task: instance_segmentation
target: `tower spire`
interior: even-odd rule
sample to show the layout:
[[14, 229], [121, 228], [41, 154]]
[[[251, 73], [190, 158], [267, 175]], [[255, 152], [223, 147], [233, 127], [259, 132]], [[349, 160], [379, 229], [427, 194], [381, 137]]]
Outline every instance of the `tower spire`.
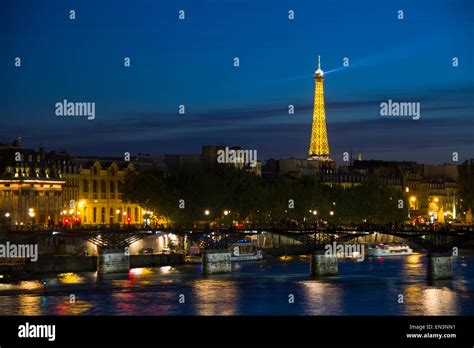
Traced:
[[324, 94], [324, 72], [321, 70], [320, 57], [318, 54], [318, 67], [314, 75], [315, 84], [314, 103], [311, 138], [309, 152], [309, 159], [328, 161], [332, 161], [329, 157], [329, 149], [326, 125]]

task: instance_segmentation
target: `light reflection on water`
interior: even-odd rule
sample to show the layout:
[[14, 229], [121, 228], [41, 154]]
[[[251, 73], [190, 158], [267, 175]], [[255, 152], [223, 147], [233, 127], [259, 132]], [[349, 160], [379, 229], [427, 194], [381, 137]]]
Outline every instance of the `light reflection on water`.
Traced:
[[311, 315], [319, 315], [324, 312], [328, 315], [341, 315], [343, 309], [341, 305], [341, 302], [344, 289], [334, 284], [322, 281], [310, 280], [306, 280], [298, 283], [303, 287], [304, 295], [304, 299], [307, 309], [306, 314]]
[[194, 290], [196, 306], [196, 314], [208, 316], [217, 315], [235, 315], [239, 300], [238, 285], [236, 281], [232, 280], [199, 279], [190, 284]]
[[36, 280], [32, 281], [21, 281], [17, 284], [13, 283], [0, 283], [0, 294], [2, 291], [11, 290], [33, 290], [42, 289], [43, 286], [39, 280]]
[[404, 257], [404, 261], [402, 264], [402, 271], [404, 274], [404, 276], [411, 276], [425, 274], [426, 270], [423, 263], [422, 259], [426, 256], [425, 255], [418, 253], [414, 253], [412, 254]]
[[[0, 284], [0, 315], [225, 315], [434, 315], [474, 315], [474, 253], [467, 253], [464, 257], [453, 259], [454, 280], [431, 282], [426, 281], [426, 255], [414, 254], [407, 257], [379, 258], [368, 258], [363, 262], [339, 261], [339, 276], [318, 280], [309, 277], [309, 258], [299, 257], [233, 264], [233, 274], [226, 275], [202, 277], [200, 265], [132, 269], [128, 274], [104, 276], [98, 276], [96, 272], [80, 273], [64, 273], [11, 284]], [[290, 294], [294, 296], [294, 303], [289, 303], [288, 298]], [[69, 301], [72, 293], [75, 297], [75, 302]], [[399, 303], [399, 294], [403, 295], [403, 302]]]
[[37, 315], [38, 313], [38, 309], [41, 305], [41, 296], [35, 295], [19, 295], [18, 300], [18, 309], [19, 315]]
[[455, 293], [451, 290], [447, 288], [431, 288], [423, 290], [422, 304], [425, 310], [424, 314], [429, 315], [448, 315], [453, 312], [456, 313], [457, 301]]
[[[471, 308], [469, 313], [473, 314], [472, 303], [473, 288], [469, 290], [466, 286], [463, 273], [457, 271], [453, 280], [447, 280], [427, 281], [423, 283], [416, 280], [426, 276], [426, 259], [425, 255], [419, 254], [414, 254], [407, 257], [403, 264], [402, 275], [407, 281], [402, 292], [404, 299], [402, 314], [411, 315], [457, 315], [461, 313], [460, 303], [457, 298], [464, 298], [467, 302], [471, 302]], [[457, 265], [458, 271], [462, 271], [462, 265], [466, 259], [452, 258], [453, 265]]]

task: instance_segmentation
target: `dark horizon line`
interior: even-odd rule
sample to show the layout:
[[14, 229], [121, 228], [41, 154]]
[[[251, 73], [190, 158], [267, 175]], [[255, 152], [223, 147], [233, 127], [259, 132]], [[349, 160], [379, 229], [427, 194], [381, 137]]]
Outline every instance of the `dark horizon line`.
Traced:
[[[89, 155], [85, 154], [75, 154], [68, 150], [59, 148], [50, 150], [47, 150], [42, 144], [38, 144], [38, 151], [41, 147], [45, 152], [54, 152], [58, 154], [68, 154], [74, 157], [82, 158], [101, 159], [117, 159], [115, 160], [123, 159], [124, 156], [101, 154], [93, 154]], [[203, 152], [193, 153], [164, 153], [159, 155], [147, 152], [138, 152], [134, 153], [130, 152], [130, 157], [137, 156], [147, 156], [164, 159], [167, 156], [201, 156]], [[449, 165], [453, 163], [441, 162], [437, 163], [431, 162], [419, 162], [415, 160], [378, 159], [374, 158], [369, 159], [362, 159], [362, 161], [378, 161], [389, 162], [412, 163], [426, 165]], [[307, 160], [308, 159], [290, 155], [285, 157], [268, 157], [261, 160], [256, 159], [263, 164], [270, 160], [289, 159]], [[236, 145], [216, 144], [212, 145], [208, 144], [202, 144], [201, 149], [206, 146], [215, 147], [241, 147], [241, 145]], [[35, 150], [35, 147], [26, 147], [21, 144], [21, 147], [11, 147], [12, 149], [16, 148], [21, 149], [28, 149]], [[474, 156], [465, 159], [457, 164], [452, 165], [460, 165], [466, 161], [474, 160]], [[352, 161], [357, 160], [357, 154], [353, 152]], [[344, 164], [339, 164], [338, 160], [332, 159], [339, 166], [344, 166]], [[2, 145], [10, 144], [13, 142], [1, 142]], [[17, 139], [21, 141], [21, 137], [17, 137]]]

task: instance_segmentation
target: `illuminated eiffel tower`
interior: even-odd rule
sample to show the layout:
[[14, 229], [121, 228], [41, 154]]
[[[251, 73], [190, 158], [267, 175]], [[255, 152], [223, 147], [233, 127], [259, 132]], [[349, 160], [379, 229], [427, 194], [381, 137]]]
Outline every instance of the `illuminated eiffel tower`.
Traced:
[[309, 153], [309, 159], [327, 161], [332, 161], [329, 157], [329, 149], [326, 125], [324, 95], [324, 73], [321, 69], [320, 64], [320, 56], [318, 56], [318, 68], [315, 72], [314, 76], [315, 84], [314, 105], [313, 114], [312, 129]]

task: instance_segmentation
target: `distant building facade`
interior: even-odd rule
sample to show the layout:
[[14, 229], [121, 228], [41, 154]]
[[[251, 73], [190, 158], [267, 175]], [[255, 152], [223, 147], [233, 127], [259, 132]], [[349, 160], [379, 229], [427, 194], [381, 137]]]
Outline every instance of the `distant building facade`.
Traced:
[[262, 176], [262, 162], [255, 158], [252, 163], [245, 162], [246, 158], [242, 157], [226, 162], [220, 162], [220, 152], [233, 151], [238, 154], [249, 154], [250, 152], [256, 150], [244, 150], [239, 146], [213, 145], [204, 145], [201, 150], [201, 154], [185, 154], [165, 155], [165, 165], [171, 170], [175, 170], [181, 166], [190, 165], [196, 165], [213, 166], [225, 164], [230, 164], [239, 169], [254, 173], [255, 175]]
[[156, 167], [164, 171], [167, 169], [163, 161], [148, 155], [132, 157], [129, 162], [121, 158], [89, 157], [73, 156], [65, 152], [46, 152], [41, 147], [38, 151], [22, 147], [20, 138], [13, 142], [0, 144], [0, 220], [3, 224], [20, 225], [34, 224], [53, 225], [64, 223], [88, 225], [115, 224], [143, 224], [144, 210], [140, 206], [122, 201], [123, 184], [126, 174], [139, 169]]
[[92, 159], [77, 157], [74, 170], [63, 174], [66, 183], [63, 194], [63, 209], [61, 212], [64, 216], [68, 216], [73, 219], [78, 219], [83, 225], [118, 224], [128, 223], [135, 224], [139, 224], [143, 223], [143, 212], [142, 208], [135, 204], [127, 203], [122, 200], [123, 185], [126, 174], [135, 170], [134, 163], [123, 161], [123, 159], [97, 158]]
[[347, 188], [360, 185], [375, 177], [405, 197], [409, 205], [407, 210], [411, 218], [420, 217], [426, 220], [432, 219], [442, 222], [448, 219], [455, 219], [462, 220], [465, 212], [456, 211], [459, 204], [458, 166], [449, 164], [437, 165], [429, 165], [419, 164], [415, 162], [362, 160], [360, 153], [357, 160], [351, 160], [347, 166], [336, 167], [335, 162], [291, 158], [281, 159], [270, 159], [263, 168], [263, 176], [284, 175], [295, 179], [305, 176], [314, 176], [320, 183], [330, 186], [338, 185]]
[[11, 143], [0, 144], [0, 221], [7, 225], [46, 224], [58, 223], [60, 219], [61, 199], [62, 192], [65, 182], [61, 175], [63, 163], [54, 153], [46, 153], [42, 148], [38, 151], [23, 148], [19, 138]]

